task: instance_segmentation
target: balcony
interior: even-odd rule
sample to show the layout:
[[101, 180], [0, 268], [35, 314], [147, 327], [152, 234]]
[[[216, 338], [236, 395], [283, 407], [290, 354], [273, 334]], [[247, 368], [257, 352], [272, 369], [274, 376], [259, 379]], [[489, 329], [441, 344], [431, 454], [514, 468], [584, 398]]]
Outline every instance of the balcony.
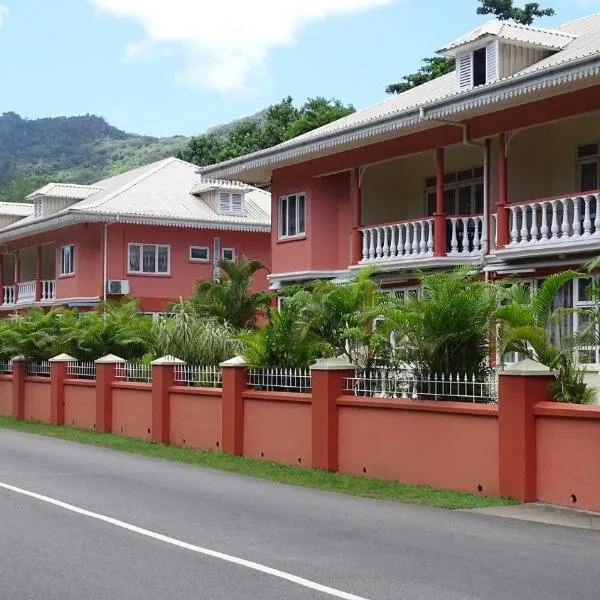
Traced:
[[[56, 280], [29, 281], [16, 284], [2, 286], [2, 307], [9, 307], [23, 305], [30, 305], [36, 303], [53, 303], [56, 299]], [[36, 297], [36, 291], [38, 287], [38, 282], [40, 291], [39, 298]]]
[[485, 240], [482, 215], [461, 216], [453, 215], [438, 221], [445, 224], [446, 229], [443, 243], [445, 250], [442, 256], [435, 256], [436, 241], [436, 218], [432, 217], [366, 226], [360, 229], [362, 238], [362, 258], [360, 265], [392, 264], [396, 266], [411, 266], [420, 262], [430, 262], [440, 258], [450, 257], [455, 263], [470, 262], [480, 256], [485, 245]]

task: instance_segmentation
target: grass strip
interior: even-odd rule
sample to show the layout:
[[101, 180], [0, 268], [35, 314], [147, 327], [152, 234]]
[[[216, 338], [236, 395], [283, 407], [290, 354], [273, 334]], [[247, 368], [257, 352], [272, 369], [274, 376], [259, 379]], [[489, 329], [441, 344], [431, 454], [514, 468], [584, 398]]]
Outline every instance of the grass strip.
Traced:
[[38, 422], [22, 421], [0, 415], [0, 427], [13, 430], [61, 439], [175, 462], [189, 464], [269, 480], [274, 482], [387, 501], [450, 509], [463, 509], [502, 505], [517, 504], [514, 500], [479, 495], [418, 485], [408, 485], [397, 482], [297, 467], [264, 460], [233, 456], [228, 454], [159, 443], [65, 426], [55, 426]]

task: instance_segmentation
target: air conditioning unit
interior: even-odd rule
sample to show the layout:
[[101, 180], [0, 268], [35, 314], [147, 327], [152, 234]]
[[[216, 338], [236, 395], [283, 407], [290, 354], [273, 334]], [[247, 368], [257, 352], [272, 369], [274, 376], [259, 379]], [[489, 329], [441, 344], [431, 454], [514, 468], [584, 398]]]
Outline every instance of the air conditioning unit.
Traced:
[[107, 294], [112, 295], [125, 295], [129, 294], [129, 282], [126, 280], [108, 280], [106, 284], [106, 290]]

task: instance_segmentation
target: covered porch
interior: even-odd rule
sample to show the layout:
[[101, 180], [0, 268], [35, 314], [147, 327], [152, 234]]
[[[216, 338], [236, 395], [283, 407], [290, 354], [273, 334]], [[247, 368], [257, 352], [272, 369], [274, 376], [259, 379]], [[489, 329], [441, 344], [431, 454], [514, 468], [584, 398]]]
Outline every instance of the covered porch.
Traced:
[[55, 244], [43, 244], [9, 252], [3, 253], [0, 260], [0, 265], [2, 285], [1, 308], [10, 308], [38, 303], [53, 303], [56, 298], [56, 249]]

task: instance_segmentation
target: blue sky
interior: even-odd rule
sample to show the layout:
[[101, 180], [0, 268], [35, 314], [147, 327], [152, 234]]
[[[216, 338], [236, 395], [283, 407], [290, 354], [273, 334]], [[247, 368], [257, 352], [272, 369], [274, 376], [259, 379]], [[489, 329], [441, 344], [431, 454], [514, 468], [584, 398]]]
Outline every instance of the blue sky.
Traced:
[[[15, 111], [27, 118], [92, 113], [104, 116], [111, 124], [128, 131], [152, 135], [195, 134], [220, 123], [251, 114], [289, 94], [298, 102], [315, 95], [335, 97], [361, 108], [385, 98], [385, 86], [418, 67], [421, 58], [487, 19], [475, 15], [476, 0], [208, 0], [0, 0], [0, 112]], [[547, 27], [600, 11], [600, 0], [544, 0], [541, 5], [554, 7], [557, 17], [537, 22]]]

